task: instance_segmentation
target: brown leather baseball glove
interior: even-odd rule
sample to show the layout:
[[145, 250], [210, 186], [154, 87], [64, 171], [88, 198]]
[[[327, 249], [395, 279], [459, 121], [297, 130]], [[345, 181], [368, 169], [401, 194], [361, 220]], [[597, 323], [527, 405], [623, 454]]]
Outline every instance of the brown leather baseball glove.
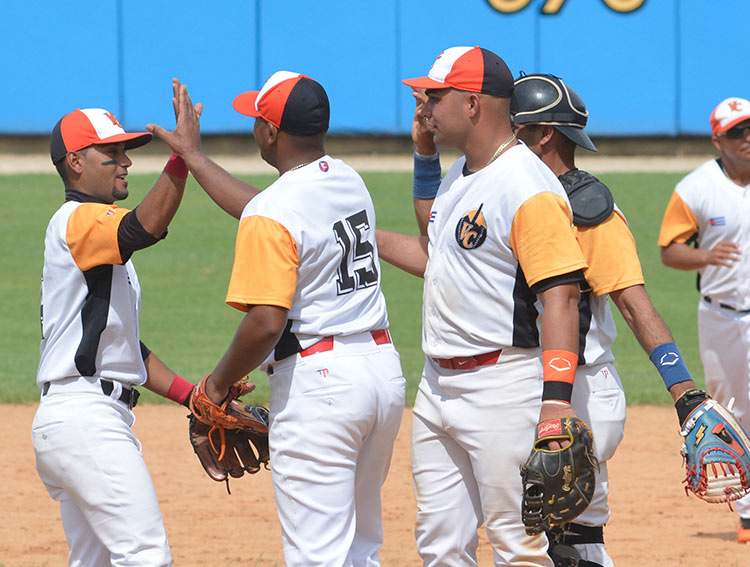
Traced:
[[246, 472], [253, 474], [259, 471], [262, 463], [267, 469], [269, 462], [268, 430], [269, 422], [268, 411], [264, 407], [242, 404], [236, 399], [253, 390], [254, 386], [244, 380], [233, 385], [224, 401], [220, 404], [216, 404], [209, 399], [205, 392], [206, 376], [194, 389], [190, 397], [189, 436], [191, 444], [201, 464], [209, 477], [216, 481], [224, 481], [228, 483], [229, 477], [239, 478]]

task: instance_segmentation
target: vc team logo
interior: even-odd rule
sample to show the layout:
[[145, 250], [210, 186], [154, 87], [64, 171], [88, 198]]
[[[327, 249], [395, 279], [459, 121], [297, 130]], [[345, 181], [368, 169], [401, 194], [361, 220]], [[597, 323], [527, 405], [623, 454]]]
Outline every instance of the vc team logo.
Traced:
[[121, 128], [123, 128], [122, 127], [115, 117], [111, 112], [104, 112], [105, 116], [112, 122], [112, 124]]
[[483, 205], [482, 203], [478, 209], [473, 209], [464, 213], [456, 226], [455, 237], [460, 247], [467, 250], [478, 248], [485, 241], [487, 233], [487, 227], [486, 222], [481, 212]]
[[320, 170], [323, 172], [327, 172], [329, 168], [329, 163], [328, 165], [327, 161], [320, 161], [318, 165], [319, 165]]

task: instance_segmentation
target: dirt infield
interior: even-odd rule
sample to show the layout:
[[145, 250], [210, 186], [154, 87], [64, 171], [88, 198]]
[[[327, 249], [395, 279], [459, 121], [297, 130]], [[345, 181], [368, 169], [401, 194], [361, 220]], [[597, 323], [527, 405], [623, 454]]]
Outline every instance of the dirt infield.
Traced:
[[[630, 407], [625, 438], [610, 467], [612, 517], [605, 531], [608, 548], [618, 567], [640, 566], [689, 567], [708, 565], [735, 567], [750, 565], [750, 547], [735, 542], [736, 516], [724, 505], [710, 505], [685, 495], [680, 481], [683, 477], [674, 410], [668, 408]], [[223, 484], [210, 482], [201, 469], [186, 438], [186, 410], [178, 407], [149, 405], [136, 408], [137, 430], [161, 503], [176, 566], [239, 566], [270, 567], [283, 565], [281, 542], [269, 474], [265, 472], [231, 483], [232, 494], [228, 496]], [[0, 438], [5, 439], [0, 455], [6, 477], [0, 488], [3, 516], [0, 531], [0, 567], [54, 567], [66, 565], [67, 547], [60, 522], [58, 505], [50, 499], [35, 472], [30, 430], [36, 406], [3, 406]], [[407, 409], [398, 439], [390, 475], [384, 489], [385, 542], [380, 555], [382, 566], [412, 567], [420, 565], [413, 537], [415, 507], [410, 478], [408, 442], [411, 414]], [[480, 564], [492, 566], [491, 549], [481, 533]], [[247, 519], [221, 523], [218, 518], [243, 517]]]

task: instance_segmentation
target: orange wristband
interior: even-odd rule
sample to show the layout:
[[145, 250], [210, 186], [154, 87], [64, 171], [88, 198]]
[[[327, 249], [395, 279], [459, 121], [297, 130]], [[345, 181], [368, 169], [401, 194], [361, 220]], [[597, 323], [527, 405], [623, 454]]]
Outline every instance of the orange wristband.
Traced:
[[570, 404], [573, 387], [578, 360], [577, 354], [564, 350], [551, 349], [543, 351], [543, 376], [544, 382], [542, 398], [543, 401], [554, 400]]

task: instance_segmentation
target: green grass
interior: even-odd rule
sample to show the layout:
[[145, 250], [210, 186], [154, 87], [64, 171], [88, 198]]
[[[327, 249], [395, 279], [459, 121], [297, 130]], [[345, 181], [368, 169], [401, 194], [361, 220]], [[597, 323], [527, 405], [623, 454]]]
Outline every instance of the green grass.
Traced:
[[[182, 205], [165, 241], [134, 256], [143, 290], [141, 333], [143, 341], [176, 372], [195, 381], [210, 371], [226, 350], [242, 314], [223, 304], [232, 264], [236, 221], [219, 210], [191, 178]], [[1, 266], [0, 351], [0, 403], [30, 403], [39, 399], [35, 379], [40, 334], [39, 317], [39, 291], [45, 228], [50, 217], [62, 202], [63, 193], [59, 177], [39, 175], [0, 176], [0, 195], [4, 205], [0, 211]], [[650, 296], [670, 327], [698, 383], [704, 383], [697, 348], [695, 274], [665, 269], [661, 264], [656, 240], [663, 211], [680, 174], [609, 174], [600, 176], [612, 189], [635, 234]], [[421, 348], [421, 281], [382, 263], [383, 287], [387, 300], [392, 332], [407, 379], [407, 401], [412, 404], [423, 363]], [[619, 316], [615, 313], [620, 337], [615, 346], [618, 367], [630, 404], [665, 404], [670, 400], [657, 373]], [[372, 173], [363, 175], [374, 198], [380, 228], [415, 234], [409, 173]], [[120, 204], [133, 208], [154, 182], [156, 175], [131, 175], [130, 182], [131, 197]], [[250, 398], [254, 403], [267, 403], [268, 381], [262, 373], [254, 373], [252, 378], [259, 388]], [[251, 176], [245, 179], [262, 188], [273, 182], [274, 176]], [[158, 402], [163, 400], [146, 391], [144, 401]]]

